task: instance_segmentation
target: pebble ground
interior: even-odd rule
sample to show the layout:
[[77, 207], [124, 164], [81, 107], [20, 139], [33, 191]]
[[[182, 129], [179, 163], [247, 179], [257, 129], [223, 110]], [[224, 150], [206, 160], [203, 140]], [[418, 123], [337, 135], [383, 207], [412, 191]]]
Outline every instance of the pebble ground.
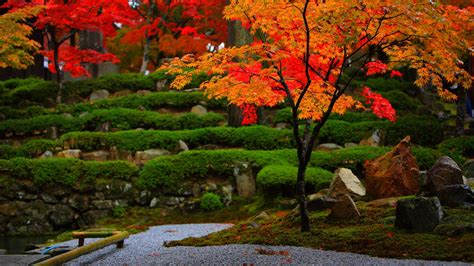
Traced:
[[[231, 224], [187, 224], [183, 225], [168, 225], [152, 227], [148, 231], [130, 236], [126, 241], [124, 249], [118, 249], [114, 246], [110, 246], [79, 258], [65, 265], [252, 265], [279, 265], [283, 264], [298, 265], [307, 264], [316, 265], [431, 265], [473, 265], [459, 262], [447, 262], [412, 260], [401, 260], [369, 257], [364, 255], [330, 251], [325, 251], [308, 248], [285, 246], [237, 245], [233, 245], [202, 247], [177, 247], [167, 248], [163, 246], [165, 241], [178, 240], [190, 237], [199, 237], [228, 228]], [[72, 246], [77, 245], [77, 240], [63, 243]], [[95, 239], [87, 239], [86, 243], [93, 242]], [[260, 253], [267, 253], [271, 255], [264, 255]]]

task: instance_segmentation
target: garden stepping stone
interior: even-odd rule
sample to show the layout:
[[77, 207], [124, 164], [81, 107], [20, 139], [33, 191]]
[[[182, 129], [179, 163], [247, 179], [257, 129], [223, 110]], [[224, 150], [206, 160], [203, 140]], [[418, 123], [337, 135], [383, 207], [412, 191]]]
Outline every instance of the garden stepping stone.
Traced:
[[199, 116], [202, 116], [207, 114], [207, 109], [201, 105], [197, 105], [193, 107], [192, 106], [191, 113], [193, 113]]
[[90, 96], [89, 95], [89, 100], [93, 102], [94, 101], [106, 99], [108, 99], [110, 94], [109, 91], [105, 90], [99, 90], [92, 92]]
[[401, 141], [392, 151], [372, 161], [365, 162], [365, 169], [366, 171], [365, 178], [367, 194], [374, 199], [412, 195], [418, 193], [420, 189], [419, 174], [419, 168], [414, 157], [411, 152], [411, 140], [409, 136]]
[[332, 151], [342, 149], [343, 147], [339, 145], [332, 143], [324, 143], [326, 144], [321, 144], [316, 147], [316, 150], [321, 151]]

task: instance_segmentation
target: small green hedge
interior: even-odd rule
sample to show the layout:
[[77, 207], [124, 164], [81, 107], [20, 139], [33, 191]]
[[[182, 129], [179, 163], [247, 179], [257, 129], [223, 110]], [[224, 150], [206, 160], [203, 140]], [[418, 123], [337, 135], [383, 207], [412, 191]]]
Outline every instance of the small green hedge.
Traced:
[[118, 149], [132, 151], [132, 152], [155, 148], [168, 149], [174, 149], [179, 140], [183, 140], [191, 148], [195, 148], [202, 145], [211, 144], [229, 147], [239, 147], [251, 150], [268, 150], [288, 148], [293, 148], [293, 139], [291, 131], [287, 130], [279, 130], [261, 126], [253, 126], [240, 128], [222, 127], [217, 127], [177, 131], [157, 131], [153, 130], [139, 131], [122, 131], [111, 133], [89, 132], [73, 132], [65, 134], [60, 139], [62, 143], [68, 142], [70, 148], [78, 149], [89, 151], [116, 146]]
[[221, 209], [225, 206], [224, 205], [221, 200], [221, 197], [218, 195], [214, 193], [206, 193], [201, 197], [200, 204], [200, 208], [206, 211], [212, 211]]
[[[295, 192], [298, 168], [294, 166], [286, 165], [270, 165], [263, 168], [258, 174], [256, 180], [257, 186], [267, 194], [278, 194], [282, 193], [287, 195], [291, 195]], [[313, 193], [318, 191], [321, 189], [329, 187], [331, 181], [333, 177], [333, 173], [320, 168], [307, 168], [305, 179], [306, 183], [306, 189], [307, 193]]]
[[99, 109], [124, 108], [136, 109], [141, 108], [148, 110], [154, 110], [165, 107], [185, 109], [200, 104], [204, 102], [207, 108], [214, 109], [225, 109], [227, 105], [226, 101], [220, 100], [208, 99], [202, 92], [179, 92], [171, 91], [169, 92], [163, 92], [151, 93], [144, 95], [131, 94], [131, 95], [120, 97], [101, 100], [91, 103], [82, 103], [71, 105], [58, 105], [57, 108], [58, 112], [69, 113], [77, 113], [86, 112]]
[[370, 88], [375, 91], [381, 92], [394, 91], [407, 91], [411, 88], [415, 86], [413, 83], [402, 81], [395, 79], [375, 78], [371, 78], [363, 81], [355, 81], [354, 84], [358, 86], [356, 87], [361, 87], [366, 86]]
[[350, 142], [359, 143], [362, 139], [370, 137], [377, 129], [383, 129], [388, 126], [389, 122], [385, 121], [376, 121], [360, 122], [352, 123], [340, 120], [328, 120], [325, 125], [321, 129], [319, 137], [320, 143], [335, 143], [341, 145], [343, 145]]
[[4, 176], [8, 176], [13, 179], [22, 179], [33, 180], [37, 185], [57, 183], [68, 185], [72, 185], [77, 182], [95, 182], [96, 179], [100, 178], [115, 179], [130, 180], [138, 175], [138, 169], [136, 166], [123, 161], [96, 162], [90, 161], [83, 161], [75, 159], [61, 159], [57, 158], [41, 159], [34, 159], [17, 158], [10, 160], [0, 160], [0, 170]]
[[0, 122], [0, 135], [4, 135], [7, 131], [12, 131], [16, 134], [32, 134], [36, 131], [42, 131], [52, 126], [57, 127], [60, 132], [66, 132], [87, 130], [94, 131], [102, 124], [106, 122], [110, 122], [112, 128], [116, 128], [124, 130], [136, 128], [172, 130], [187, 129], [192, 129], [206, 127], [217, 126], [225, 121], [224, 116], [215, 113], [211, 113], [201, 116], [191, 113], [180, 115], [161, 114], [149, 111], [142, 111], [130, 109], [113, 109], [109, 110], [96, 110], [83, 116], [74, 118], [69, 116], [55, 114], [38, 116], [27, 119], [18, 119], [8, 120]]
[[423, 146], [435, 146], [443, 140], [444, 136], [444, 126], [436, 117], [430, 116], [407, 115], [399, 117], [395, 123], [390, 123], [386, 130], [386, 143], [390, 145], [394, 145], [398, 143], [407, 135], [411, 136], [412, 142], [415, 144]]
[[438, 148], [443, 156], [444, 155], [451, 157], [454, 160], [461, 166], [468, 158], [472, 158], [474, 155], [474, 136], [461, 136], [463, 137], [458, 137], [447, 139], [442, 142], [438, 145]]
[[296, 154], [294, 150], [260, 151], [234, 150], [215, 150], [213, 151], [192, 151], [180, 153], [172, 156], [163, 156], [148, 162], [143, 168], [138, 179], [138, 185], [149, 188], [160, 187], [165, 187], [171, 189], [176, 188], [177, 185], [184, 181], [192, 178], [197, 179], [204, 179], [213, 176], [228, 178], [232, 178], [234, 165], [238, 162], [247, 162], [251, 164], [256, 171], [267, 165], [274, 164], [296, 164]]
[[[339, 120], [349, 122], [356, 122], [379, 121], [383, 121], [372, 113], [368, 112], [353, 112], [349, 111], [342, 115], [335, 114], [331, 114], [329, 120]], [[292, 123], [292, 113], [291, 108], [287, 107], [279, 110], [275, 113], [274, 123]]]
[[50, 114], [51, 112], [50, 110], [39, 106], [31, 106], [25, 109], [19, 109], [6, 106], [0, 106], [0, 114], [3, 114], [6, 118], [7, 119], [20, 119], [31, 118], [36, 116]]
[[15, 86], [19, 86], [4, 91], [0, 96], [0, 105], [9, 106], [18, 106], [19, 103], [24, 103], [26, 102], [30, 105], [34, 104], [47, 105], [51, 104], [57, 92], [58, 87], [55, 83], [51, 81], [47, 81], [36, 79], [28, 79], [27, 81], [15, 83]]

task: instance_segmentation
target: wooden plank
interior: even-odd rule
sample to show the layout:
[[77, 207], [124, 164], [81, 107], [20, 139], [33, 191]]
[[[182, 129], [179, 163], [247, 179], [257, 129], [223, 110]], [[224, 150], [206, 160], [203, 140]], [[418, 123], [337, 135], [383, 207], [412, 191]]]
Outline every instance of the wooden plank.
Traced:
[[62, 254], [41, 262], [33, 265], [41, 266], [52, 265], [60, 265], [64, 263], [72, 260], [83, 255], [87, 254], [105, 247], [110, 245], [117, 244], [117, 248], [122, 248], [124, 239], [129, 237], [129, 232], [118, 232], [113, 235], [108, 237], [94, 242], [81, 247], [79, 247], [69, 252]]

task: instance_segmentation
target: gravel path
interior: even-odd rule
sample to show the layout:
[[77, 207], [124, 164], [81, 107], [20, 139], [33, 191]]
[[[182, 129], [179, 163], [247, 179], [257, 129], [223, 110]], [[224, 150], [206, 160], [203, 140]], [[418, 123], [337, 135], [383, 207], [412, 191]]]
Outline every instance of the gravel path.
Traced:
[[[461, 265], [469, 265], [471, 264], [459, 263], [412, 260], [401, 260], [377, 258], [357, 254], [318, 250], [307, 248], [284, 246], [272, 247], [256, 245], [234, 245], [203, 247], [180, 247], [166, 248], [162, 245], [166, 241], [183, 239], [189, 237], [200, 237], [233, 226], [229, 224], [187, 224], [183, 225], [169, 225], [153, 227], [145, 232], [131, 236], [125, 242], [125, 247], [121, 249], [111, 246], [79, 258], [66, 265], [200, 265], [248, 265], [252, 264], [259, 265], [292, 264], [333, 265]], [[264, 255], [257, 253], [257, 249], [268, 251], [273, 255]], [[77, 241], [69, 241], [62, 244], [73, 246], [77, 245]], [[93, 239], [87, 239], [86, 243], [94, 241]]]

